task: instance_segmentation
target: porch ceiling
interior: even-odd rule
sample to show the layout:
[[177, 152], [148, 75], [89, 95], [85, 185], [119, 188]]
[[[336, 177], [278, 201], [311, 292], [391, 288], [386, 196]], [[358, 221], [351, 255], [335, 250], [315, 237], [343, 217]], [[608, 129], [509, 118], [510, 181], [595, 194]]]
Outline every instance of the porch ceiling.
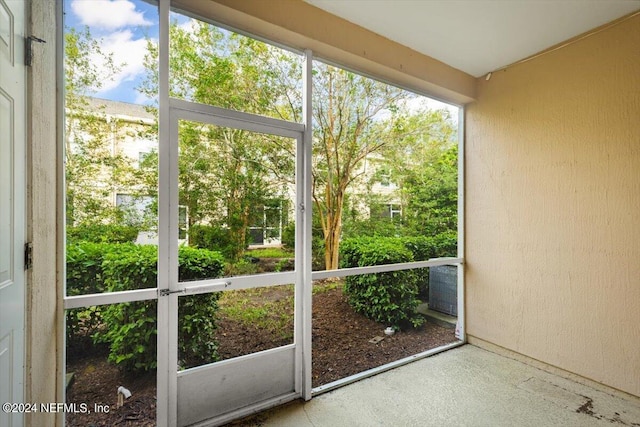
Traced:
[[455, 68], [477, 77], [523, 59], [630, 13], [640, 10], [640, 0], [433, 0], [427, 1], [409, 0], [382, 1], [378, 0], [303, 0], [308, 3], [390, 39], [443, 62]]

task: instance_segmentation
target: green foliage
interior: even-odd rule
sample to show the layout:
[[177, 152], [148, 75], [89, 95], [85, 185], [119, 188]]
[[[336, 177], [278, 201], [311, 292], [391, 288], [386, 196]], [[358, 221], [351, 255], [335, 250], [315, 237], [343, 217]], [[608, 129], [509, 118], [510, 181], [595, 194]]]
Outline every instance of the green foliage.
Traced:
[[[157, 246], [126, 244], [100, 244], [85, 242], [68, 246], [67, 275], [69, 279], [68, 290], [70, 295], [83, 294], [88, 292], [121, 291], [156, 287], [157, 280]], [[108, 344], [110, 348], [109, 360], [130, 371], [150, 370], [156, 368], [157, 301], [138, 301], [92, 308], [91, 313], [94, 320], [94, 342]], [[217, 345], [213, 335], [216, 327], [215, 322], [218, 294], [214, 293], [179, 298], [179, 331], [181, 338], [179, 349], [180, 360], [183, 365], [205, 363], [217, 360]], [[220, 277], [224, 266], [223, 256], [216, 252], [185, 247], [181, 247], [179, 253], [179, 277], [181, 281]], [[84, 311], [67, 315], [68, 325], [71, 319], [69, 334], [77, 333], [79, 328], [74, 323], [85, 326]], [[95, 325], [99, 321], [105, 330]]]
[[208, 278], [216, 278], [221, 276], [224, 268], [224, 259], [221, 254], [214, 251], [198, 249], [186, 246], [181, 246], [178, 253], [179, 267], [179, 280], [182, 281], [196, 280]]
[[[445, 139], [431, 138], [414, 147], [407, 161], [395, 170], [395, 178], [399, 184], [403, 200], [403, 221], [406, 227], [417, 235], [436, 235], [457, 229], [458, 178], [457, 163], [458, 159], [453, 130], [450, 130], [451, 134]], [[453, 126], [450, 122], [441, 117], [437, 122], [439, 127]]]
[[233, 263], [229, 263], [225, 266], [224, 273], [225, 276], [235, 276], [256, 274], [258, 271], [258, 265], [250, 260], [246, 259], [241, 259]]
[[[319, 220], [319, 216], [316, 215], [314, 210], [312, 232], [312, 270], [325, 270], [325, 240], [323, 236], [323, 232]], [[284, 227], [282, 235], [282, 242], [284, 247], [292, 251], [295, 249], [295, 225], [293, 222]]]
[[372, 215], [371, 217], [364, 219], [350, 219], [345, 222], [343, 233], [343, 238], [368, 237], [398, 237], [405, 233], [406, 231], [399, 220], [388, 218], [382, 218]]
[[428, 236], [407, 237], [402, 239], [405, 247], [411, 251], [416, 261], [427, 260], [431, 258], [448, 257], [453, 257], [457, 256], [457, 234], [454, 232], [446, 232], [432, 237]]
[[67, 244], [66, 263], [66, 275], [67, 279], [66, 290], [66, 294], [69, 296], [104, 292], [104, 281], [102, 264], [104, 255], [114, 250], [118, 246], [113, 244], [98, 243], [84, 241], [80, 242]]
[[282, 248], [274, 247], [264, 248], [250, 250], [244, 253], [247, 256], [258, 258], [290, 258], [294, 256], [293, 252]]
[[[97, 339], [110, 343], [109, 360], [133, 371], [154, 369], [156, 365], [156, 323], [157, 314], [156, 301], [141, 301], [108, 306], [103, 314], [105, 322], [108, 326], [108, 331]], [[179, 298], [179, 333], [181, 337], [179, 345], [179, 360], [184, 364], [213, 362], [218, 358], [214, 335], [218, 293]], [[157, 247], [151, 246], [121, 245], [118, 250], [105, 256], [104, 265], [106, 276], [106, 284], [109, 291], [116, 291], [146, 288], [155, 286], [157, 279]], [[221, 255], [215, 252], [185, 247], [181, 247], [179, 253], [179, 279], [183, 281], [219, 277], [223, 270], [224, 261]]]
[[[105, 332], [94, 336], [94, 341], [110, 344], [109, 361], [114, 363], [129, 371], [156, 369], [156, 330], [157, 306], [156, 301], [139, 301], [135, 302], [109, 305], [103, 308], [102, 315], [107, 328]], [[157, 281], [157, 246], [140, 246], [128, 244], [117, 246], [103, 256], [103, 266], [107, 291], [121, 291], [156, 287]]]
[[[66, 295], [71, 296], [104, 292], [104, 277], [102, 267], [103, 258], [104, 254], [110, 252], [116, 245], [87, 242], [67, 244], [66, 269], [67, 276]], [[89, 307], [84, 309], [70, 310], [66, 311], [66, 323], [67, 345], [71, 348], [82, 348], [85, 344], [85, 338], [98, 331], [101, 321], [100, 309], [96, 307]]]
[[455, 166], [442, 163], [407, 179], [405, 190], [408, 196], [407, 211], [412, 213], [407, 219], [415, 230], [420, 230], [426, 234], [433, 235], [457, 229], [457, 170]]
[[134, 190], [141, 179], [141, 173], [127, 156], [113, 148], [117, 146], [117, 138], [123, 137], [132, 128], [129, 124], [125, 130], [121, 121], [112, 117], [108, 118], [105, 112], [105, 106], [91, 96], [97, 92], [119, 72], [124, 64], [116, 64], [111, 53], [103, 52], [101, 40], [93, 38], [87, 27], [83, 30], [67, 29], [64, 36], [65, 107], [67, 111], [64, 124], [65, 166], [66, 223], [70, 226], [82, 224], [101, 224], [106, 223], [121, 224], [131, 216], [118, 207], [113, 205], [112, 199], [114, 192], [124, 189]]
[[[249, 227], [261, 223], [264, 219], [263, 207], [268, 207], [272, 200], [285, 198], [287, 185], [293, 183], [295, 160], [295, 140], [183, 120], [179, 124], [179, 203], [188, 210], [189, 234], [193, 225], [208, 221], [223, 225], [229, 230], [223, 244], [211, 245], [198, 242], [199, 247], [222, 249], [226, 258], [235, 263], [240, 259], [249, 241]], [[194, 21], [193, 28], [186, 29], [174, 22], [170, 26], [171, 50], [169, 60], [170, 96], [196, 102], [288, 120], [298, 120], [301, 109], [299, 102], [291, 99], [302, 76], [298, 57], [263, 43], [216, 27], [200, 21]], [[149, 41], [145, 64], [149, 74], [138, 90], [154, 99], [157, 94], [157, 47]], [[158, 187], [151, 179], [148, 183], [149, 191]]]
[[221, 252], [227, 259], [231, 254], [232, 250], [231, 246], [231, 240], [228, 229], [223, 227], [210, 226], [194, 224], [189, 229], [189, 244], [194, 247]]
[[342, 233], [342, 217], [349, 188], [356, 187], [358, 177], [363, 175], [360, 166], [371, 154], [380, 152], [397, 140], [402, 140], [406, 131], [399, 126], [401, 117], [409, 112], [401, 107], [415, 95], [392, 86], [336, 67], [320, 63], [315, 63], [313, 85], [314, 121], [318, 124], [314, 127], [313, 150], [314, 159], [313, 182], [313, 197], [314, 207], [323, 231], [326, 269], [334, 269], [338, 267], [339, 246]]
[[186, 368], [214, 362], [219, 360], [218, 347], [214, 334], [217, 327], [215, 321], [218, 308], [218, 301], [220, 293], [213, 293], [187, 296], [179, 298], [179, 312], [178, 321], [179, 335], [178, 354], [181, 367]]
[[285, 249], [292, 251], [295, 249], [295, 222], [291, 222], [284, 226], [282, 230], [281, 242]]
[[90, 225], [82, 225], [74, 227], [67, 227], [67, 238], [68, 242], [73, 242], [82, 241], [100, 243], [130, 243], [135, 242], [139, 231], [137, 227], [121, 225], [105, 224], [92, 224]]
[[293, 258], [282, 258], [284, 259], [279, 259], [279, 261], [275, 264], [274, 269], [275, 272], [289, 271], [293, 271], [295, 268], [295, 262]]
[[[347, 277], [345, 282], [344, 291], [348, 297], [349, 304], [358, 312], [375, 321], [398, 329], [409, 326], [416, 327], [423, 323], [423, 318], [415, 312], [419, 302], [417, 298], [418, 290], [415, 272], [408, 270], [352, 276]], [[414, 261], [413, 256], [399, 239], [365, 238], [344, 239], [341, 246], [341, 267], [346, 268], [409, 262]]]

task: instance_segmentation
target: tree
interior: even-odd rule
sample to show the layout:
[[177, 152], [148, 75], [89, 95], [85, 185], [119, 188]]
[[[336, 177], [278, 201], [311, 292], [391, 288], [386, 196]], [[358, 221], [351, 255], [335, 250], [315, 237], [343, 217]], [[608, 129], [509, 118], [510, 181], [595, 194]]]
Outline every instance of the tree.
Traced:
[[[314, 213], [322, 228], [325, 269], [337, 269], [343, 217], [350, 189], [358, 186], [367, 175], [366, 162], [376, 155], [383, 156], [391, 146], [395, 150], [405, 142], [410, 145], [419, 142], [421, 133], [430, 129], [428, 121], [414, 117], [406, 103], [416, 96], [392, 86], [316, 61], [314, 65], [313, 85], [314, 121], [312, 178]], [[170, 96], [216, 106], [295, 121], [299, 121], [301, 109], [300, 89], [301, 65], [296, 57], [257, 41], [221, 30], [205, 23], [193, 21], [188, 25], [172, 24], [170, 28]], [[277, 195], [276, 189], [292, 183], [295, 155], [292, 141], [194, 123], [180, 122], [180, 204], [187, 206], [191, 224], [207, 221], [223, 224], [237, 237], [238, 254], [246, 239], [246, 233], [255, 209]], [[153, 98], [157, 91], [157, 46], [150, 43], [146, 63], [150, 74], [141, 89]]]
[[387, 147], [384, 156], [391, 180], [398, 186], [401, 195], [403, 212], [403, 224], [409, 233], [419, 235], [434, 235], [457, 230], [457, 130], [447, 110], [421, 110], [410, 116], [405, 116], [403, 127], [415, 129], [420, 131], [409, 133], [402, 139]]
[[[228, 228], [233, 245], [232, 258], [237, 259], [247, 246], [249, 225], [262, 218], [262, 209], [274, 198], [283, 197], [283, 187], [293, 182], [295, 159], [295, 145], [293, 140], [190, 121], [179, 121], [179, 203], [187, 208], [189, 225], [206, 222]], [[284, 88], [300, 69], [290, 58], [283, 62], [283, 54], [260, 42], [221, 30], [211, 25], [191, 20], [192, 26], [181, 26], [174, 22], [170, 28], [170, 95], [177, 98], [257, 114], [274, 116], [288, 120], [295, 120], [300, 113], [292, 108], [297, 103]], [[145, 63], [149, 72], [146, 80], [140, 89], [150, 97], [155, 97], [157, 90], [157, 46], [148, 42], [149, 51]]]
[[404, 130], [399, 126], [402, 116], [407, 113], [401, 106], [414, 95], [395, 87], [328, 65], [316, 63], [313, 82], [314, 126], [313, 201], [322, 226], [325, 243], [325, 269], [334, 269], [338, 267], [339, 248], [345, 202], [348, 188], [366, 172], [359, 166], [371, 154], [378, 152], [398, 138], [404, 138]]
[[[113, 205], [112, 195], [120, 189], [133, 189], [140, 175], [123, 153], [118, 152], [117, 138], [122, 137], [126, 131], [119, 130], [121, 125], [118, 120], [107, 118], [104, 106], [91, 97], [102, 87], [102, 82], [111, 79], [118, 72], [121, 65], [115, 64], [111, 55], [101, 51], [99, 40], [93, 39], [87, 27], [82, 31], [71, 29], [65, 33], [65, 59], [64, 63], [65, 77], [65, 105], [67, 113], [65, 123], [65, 158], [66, 224], [70, 226], [112, 223], [121, 223], [126, 216], [124, 211]], [[100, 70], [97, 64], [102, 64]]]

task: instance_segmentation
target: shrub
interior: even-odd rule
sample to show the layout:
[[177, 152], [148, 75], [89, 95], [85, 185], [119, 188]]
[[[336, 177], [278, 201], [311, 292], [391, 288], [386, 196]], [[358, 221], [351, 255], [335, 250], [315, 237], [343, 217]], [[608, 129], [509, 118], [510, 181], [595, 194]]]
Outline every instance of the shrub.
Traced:
[[[322, 229], [316, 216], [314, 216], [313, 221], [314, 221], [312, 229], [312, 262], [313, 270], [323, 270], [325, 266], [324, 253], [325, 244]], [[282, 237], [282, 242], [286, 250], [293, 251], [295, 248], [295, 224], [292, 222], [283, 228]]]
[[240, 258], [251, 242], [251, 234], [249, 229], [246, 230], [244, 243], [239, 242], [240, 236], [227, 227], [212, 225], [200, 225], [196, 224], [189, 227], [189, 245], [194, 247], [216, 251], [222, 253], [227, 260], [235, 262]]
[[[188, 296], [179, 298], [178, 321], [179, 334], [181, 338], [178, 345], [179, 359], [182, 366], [187, 367], [213, 362], [219, 360], [219, 356], [217, 352], [217, 343], [214, 336], [217, 327], [215, 322], [220, 294], [219, 292]], [[183, 281], [222, 277], [224, 269], [224, 257], [218, 252], [196, 249], [182, 246], [179, 251], [179, 280]]]
[[437, 257], [457, 257], [457, 233], [454, 231], [448, 231], [437, 235], [433, 238], [435, 242], [435, 248], [436, 252], [434, 256]]
[[66, 287], [68, 296], [105, 292], [102, 264], [103, 260], [103, 256], [113, 250], [117, 245], [101, 243], [96, 243], [85, 241], [67, 244], [66, 263], [67, 268], [66, 272], [67, 282]]
[[[71, 243], [67, 244], [66, 265], [67, 280], [66, 287], [66, 295], [71, 296], [104, 292], [104, 278], [102, 267], [103, 255], [111, 250], [116, 245], [88, 242]], [[66, 315], [66, 322], [67, 344], [70, 348], [82, 348], [87, 347], [86, 338], [95, 333], [101, 322], [100, 309], [96, 307], [89, 307], [84, 309], [67, 310]]]
[[102, 224], [95, 224], [93, 225], [84, 225], [67, 228], [67, 238], [69, 242], [75, 242], [84, 241], [98, 243], [122, 243], [135, 242], [137, 238], [139, 230], [137, 227], [120, 225]]
[[457, 253], [457, 236], [455, 232], [447, 232], [433, 236], [426, 236], [408, 237], [401, 239], [404, 241], [405, 245], [414, 255], [415, 260], [426, 260], [430, 258], [445, 257], [455, 257]]
[[[94, 342], [108, 344], [110, 348], [109, 360], [130, 371], [147, 370], [156, 368], [156, 328], [157, 306], [156, 301], [138, 301], [134, 302], [87, 308], [83, 310], [71, 310], [67, 312], [67, 329], [69, 344], [74, 345], [81, 339], [80, 329], [93, 333]], [[67, 294], [72, 295], [109, 291], [120, 291], [155, 287], [157, 282], [157, 247], [131, 244], [101, 244], [82, 242], [69, 245], [67, 251]], [[213, 337], [218, 294], [214, 293], [179, 298], [179, 329], [181, 336], [179, 347], [179, 357], [183, 363], [206, 363], [217, 360], [217, 345]], [[181, 247], [179, 251], [179, 275], [181, 281], [220, 277], [224, 266], [224, 259], [218, 252]]]
[[216, 278], [221, 276], [224, 268], [224, 259], [219, 252], [212, 251], [183, 246], [179, 248], [179, 252], [178, 256], [179, 262], [179, 280], [182, 281], [196, 280], [208, 278]]
[[288, 250], [293, 251], [295, 247], [295, 223], [292, 221], [285, 226], [282, 230], [281, 243], [283, 244], [284, 248]]
[[[344, 289], [350, 305], [358, 312], [373, 320], [398, 329], [408, 326], [416, 327], [423, 323], [423, 318], [415, 312], [419, 302], [417, 298], [418, 292], [415, 272], [408, 270], [352, 276], [346, 278]], [[344, 240], [341, 244], [341, 267], [346, 268], [409, 262], [413, 261], [413, 256], [399, 239], [387, 238], [355, 238]]]
[[228, 260], [234, 255], [234, 245], [228, 228], [214, 226], [200, 225], [192, 225], [189, 229], [189, 244], [194, 247], [221, 252]]
[[370, 218], [346, 221], [342, 232], [343, 238], [352, 238], [369, 236], [372, 237], [394, 237], [401, 236], [405, 231], [403, 228], [402, 224], [398, 219], [386, 218], [380, 218], [375, 216]]
[[[110, 346], [109, 360], [131, 371], [156, 369], [157, 303], [153, 300], [109, 305], [103, 312], [103, 318], [107, 326], [107, 331], [95, 337], [97, 342], [107, 342]], [[214, 337], [218, 293], [180, 297], [178, 326], [181, 339], [179, 343], [179, 358], [182, 364], [198, 364], [211, 362], [218, 360], [217, 347]], [[154, 287], [157, 280], [157, 250], [156, 246], [120, 245], [117, 249], [105, 255], [103, 265], [106, 278], [105, 282], [108, 291], [120, 291]], [[181, 246], [179, 253], [179, 277], [180, 281], [220, 277], [225, 262], [219, 253]]]

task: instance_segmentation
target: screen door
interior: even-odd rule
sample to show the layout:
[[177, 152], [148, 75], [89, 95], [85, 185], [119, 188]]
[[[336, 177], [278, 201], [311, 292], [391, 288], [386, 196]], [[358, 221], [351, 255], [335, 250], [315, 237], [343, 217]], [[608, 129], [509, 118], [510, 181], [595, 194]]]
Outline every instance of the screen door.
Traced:
[[[297, 124], [171, 99], [171, 148], [167, 154], [171, 161], [169, 189], [165, 190], [170, 234], [168, 267], [169, 286], [159, 291], [159, 299], [167, 298], [167, 304], [160, 304], [161, 327], [167, 326], [169, 375], [173, 377], [169, 393], [175, 395], [178, 425], [193, 425], [202, 422], [219, 424], [236, 417], [282, 403], [302, 396], [302, 262], [301, 226], [304, 209], [299, 199], [302, 192], [300, 155], [304, 126]], [[194, 245], [213, 251], [220, 260], [212, 269], [193, 278], [191, 270], [180, 266], [179, 260]], [[271, 248], [281, 249], [287, 236], [293, 236], [295, 249], [288, 257], [275, 260], [259, 257]]]

